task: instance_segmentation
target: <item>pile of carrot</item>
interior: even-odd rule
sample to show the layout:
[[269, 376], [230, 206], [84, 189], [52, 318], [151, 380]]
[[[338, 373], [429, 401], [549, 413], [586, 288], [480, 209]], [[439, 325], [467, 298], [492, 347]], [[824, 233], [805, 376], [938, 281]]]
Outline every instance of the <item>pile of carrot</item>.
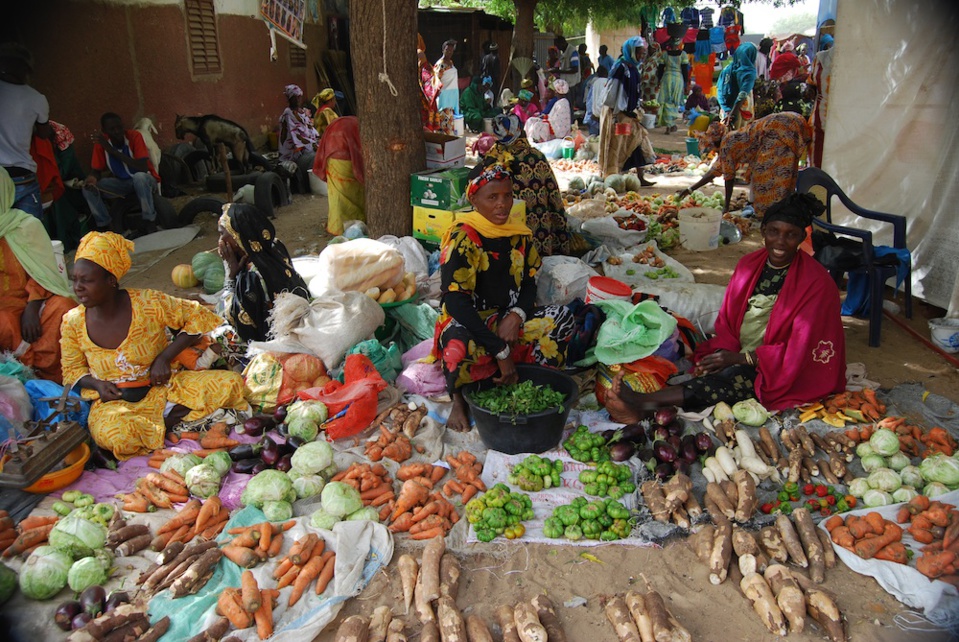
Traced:
[[[3, 538], [0, 542], [5, 542], [0, 546], [3, 550], [2, 557], [7, 558], [20, 554], [25, 559], [34, 550], [47, 542], [50, 533], [60, 517], [55, 516], [30, 516], [22, 520], [13, 531], [12, 521], [6, 511], [2, 511], [3, 515], [0, 521], [3, 527]], [[11, 539], [13, 533], [17, 534]]]
[[150, 548], [155, 551], [161, 551], [169, 544], [175, 542], [189, 543], [195, 536], [205, 540], [211, 540], [217, 536], [225, 526], [229, 518], [229, 511], [223, 507], [219, 496], [214, 496], [202, 502], [195, 498], [188, 501], [177, 514], [159, 528], [156, 536], [151, 543]]
[[[218, 422], [211, 425], [209, 429], [203, 432], [195, 431], [176, 433], [171, 433], [167, 436], [171, 443], [176, 444], [183, 440], [191, 440], [200, 442], [201, 449], [193, 450], [189, 452], [199, 457], [205, 457], [215, 452], [228, 450], [240, 444], [238, 440], [230, 439], [229, 434], [231, 429], [225, 422]], [[167, 458], [173, 455], [182, 454], [188, 451], [179, 451], [172, 449], [160, 449], [152, 453], [148, 461], [149, 466], [159, 469]]]
[[273, 635], [273, 609], [276, 605], [280, 590], [274, 589], [260, 589], [252, 572], [246, 569], [241, 576], [241, 588], [227, 588], [218, 597], [216, 612], [227, 618], [234, 627], [241, 630], [256, 625], [257, 634], [261, 640], [267, 639]]
[[834, 414], [841, 412], [845, 409], [858, 410], [868, 420], [875, 421], [880, 419], [886, 412], [886, 406], [877, 397], [874, 390], [865, 388], [860, 391], [845, 391], [826, 398], [822, 403], [827, 413]]
[[335, 475], [331, 481], [338, 481], [351, 485], [359, 491], [364, 505], [379, 508], [379, 517], [381, 521], [385, 521], [393, 510], [392, 503], [395, 498], [391, 478], [386, 468], [381, 464], [353, 463], [347, 468]]
[[278, 580], [277, 591], [292, 584], [293, 588], [289, 598], [288, 607], [292, 607], [302, 596], [311, 583], [316, 579], [315, 594], [320, 596], [326, 589], [333, 577], [336, 557], [335, 553], [325, 549], [325, 539], [314, 533], [308, 533], [295, 542], [286, 556], [281, 559], [274, 570], [273, 577]]
[[940, 427], [936, 426], [920, 436], [919, 440], [926, 446], [926, 450], [921, 454], [924, 458], [934, 454], [943, 454], [947, 456], [952, 456], [957, 447], [957, 442], [946, 430]]
[[232, 528], [227, 532], [235, 536], [232, 540], [225, 545], [222, 549], [224, 556], [239, 566], [245, 568], [251, 568], [270, 558], [276, 557], [282, 548], [283, 542], [283, 533], [293, 527], [295, 521], [291, 520], [284, 523], [276, 523], [264, 522], [250, 526]]
[[840, 515], [835, 515], [828, 520], [825, 525], [833, 542], [855, 553], [862, 559], [878, 559], [908, 565], [911, 553], [902, 542], [903, 530], [899, 525], [882, 517], [878, 512], [872, 511], [862, 516], [850, 515], [845, 519]]
[[478, 492], [485, 492], [486, 488], [480, 477], [483, 467], [473, 454], [464, 450], [455, 455], [449, 455], [445, 458], [449, 464], [454, 478], [446, 482], [443, 487], [444, 496], [451, 498], [457, 494], [461, 496], [461, 501], [464, 505]]
[[189, 502], [190, 494], [182, 477], [174, 469], [161, 472], [150, 472], [145, 476], [136, 480], [133, 493], [117, 495], [123, 502], [123, 509], [132, 512], [153, 512], [159, 508], [172, 508], [173, 504]]
[[908, 531], [916, 541], [925, 545], [921, 550], [922, 554], [916, 561], [916, 569], [931, 579], [940, 579], [959, 586], [959, 513], [954, 506], [937, 501], [933, 501], [924, 496], [917, 496], [901, 508], [897, 516], [897, 521], [902, 524], [909, 523]]
[[392, 522], [388, 528], [392, 533], [403, 532], [409, 533], [410, 539], [425, 540], [445, 536], [459, 519], [456, 507], [439, 492], [431, 492], [433, 487], [431, 479], [424, 477], [414, 477], [404, 482], [392, 516]]
[[372, 461], [379, 461], [385, 457], [400, 463], [409, 459], [412, 455], [412, 444], [409, 438], [401, 432], [393, 432], [385, 425], [379, 425], [380, 435], [377, 440], [367, 442], [365, 448], [365, 454]]

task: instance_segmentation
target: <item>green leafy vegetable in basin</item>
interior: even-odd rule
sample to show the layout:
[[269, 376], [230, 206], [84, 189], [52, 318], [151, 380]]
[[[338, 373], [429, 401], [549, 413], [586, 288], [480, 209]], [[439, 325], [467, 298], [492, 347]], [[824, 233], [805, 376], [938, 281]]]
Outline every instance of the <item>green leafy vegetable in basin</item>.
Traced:
[[538, 413], [548, 409], [561, 407], [565, 399], [565, 395], [555, 390], [548, 385], [537, 385], [530, 381], [525, 381], [520, 383], [498, 386], [471, 394], [474, 404], [494, 414], [525, 415]]

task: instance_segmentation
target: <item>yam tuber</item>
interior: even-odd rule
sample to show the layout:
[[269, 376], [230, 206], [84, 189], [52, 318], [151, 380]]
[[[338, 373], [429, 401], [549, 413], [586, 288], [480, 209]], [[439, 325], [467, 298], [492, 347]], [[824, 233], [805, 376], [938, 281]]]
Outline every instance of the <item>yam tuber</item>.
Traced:
[[788, 568], [782, 565], [777, 564], [767, 567], [764, 576], [776, 598], [777, 604], [788, 622], [790, 633], [801, 633], [805, 626], [806, 608], [805, 595]]
[[612, 597], [605, 605], [605, 612], [608, 619], [612, 625], [620, 642], [644, 642], [640, 637], [639, 631], [623, 598], [617, 595]]
[[677, 473], [664, 484], [662, 489], [665, 496], [665, 508], [670, 514], [684, 505], [689, 495], [692, 491], [692, 483], [689, 477], [681, 473]]
[[456, 601], [458, 594], [461, 571], [460, 565], [456, 557], [451, 552], [447, 552], [442, 555], [440, 566], [440, 595], [449, 597]]
[[444, 536], [437, 536], [428, 541], [423, 551], [420, 569], [420, 575], [422, 577], [423, 599], [430, 603], [440, 597], [440, 565], [446, 547]]
[[668, 522], [671, 511], [667, 510], [665, 496], [662, 488], [657, 481], [647, 481], [642, 484], [640, 489], [647, 506], [651, 512], [654, 519], [664, 523]]
[[518, 636], [522, 642], [548, 642], [547, 632], [540, 621], [536, 610], [531, 603], [524, 601], [519, 601], [514, 608], [514, 619]]
[[775, 524], [783, 543], [792, 561], [799, 566], [804, 568], [808, 567], [808, 561], [798, 535], [791, 521], [787, 515], [781, 514], [776, 517]]
[[549, 642], [566, 642], [566, 635], [555, 609], [551, 601], [545, 594], [540, 594], [533, 598], [531, 603], [535, 610], [541, 623], [546, 631]]
[[657, 642], [671, 642], [672, 638], [671, 632], [672, 627], [669, 621], [670, 616], [662, 596], [657, 592], [649, 588], [643, 596], [645, 608], [651, 623], [654, 637]]
[[435, 622], [424, 622], [420, 634], [420, 642], [441, 642], [441, 639], [439, 629]]
[[466, 623], [467, 634], [469, 642], [493, 642], [493, 638], [484, 620], [475, 614], [467, 616]]
[[780, 636], [786, 635], [786, 627], [784, 618], [769, 585], [763, 577], [756, 572], [743, 578], [740, 584], [741, 589], [747, 598], [751, 601], [756, 612], [767, 629], [774, 634]]
[[763, 571], [768, 563], [768, 558], [761, 550], [755, 536], [739, 527], [733, 528], [733, 549], [737, 556], [741, 558], [746, 555], [752, 555], [759, 572]]
[[772, 562], [784, 564], [788, 559], [788, 553], [783, 542], [778, 530], [775, 526], [769, 526], [760, 530], [760, 542], [764, 550]]
[[823, 546], [816, 532], [816, 527], [813, 523], [808, 507], [795, 509], [792, 514], [800, 540], [804, 548], [809, 570], [810, 579], [817, 583], [822, 583], [824, 579], [825, 569]]
[[832, 642], [845, 642], [847, 638], [845, 627], [842, 616], [835, 602], [828, 594], [814, 587], [806, 589], [806, 606], [808, 615], [814, 619], [824, 630]]
[[405, 628], [403, 621], [398, 618], [394, 618], [390, 622], [387, 632], [386, 642], [409, 642], [404, 632]]
[[413, 600], [416, 584], [418, 572], [418, 564], [413, 556], [409, 554], [402, 554], [398, 561], [398, 571], [400, 575], [406, 611], [408, 613]]
[[736, 485], [737, 491], [737, 501], [735, 513], [735, 521], [742, 523], [748, 521], [752, 516], [758, 506], [758, 499], [756, 493], [756, 485], [751, 474], [747, 471], [743, 470], [739, 470], [733, 475], [732, 480]]
[[641, 642], [655, 642], [655, 637], [653, 631], [652, 623], [645, 605], [645, 600], [642, 594], [634, 591], [629, 591], [624, 595], [624, 600], [629, 611], [636, 625]]
[[826, 569], [830, 569], [836, 566], [837, 562], [837, 558], [831, 542], [829, 533], [820, 528], [816, 528], [816, 533], [819, 538], [823, 548], [824, 560]]
[[337, 630], [334, 642], [368, 642], [369, 627], [369, 623], [366, 618], [358, 615], [354, 615], [345, 619]]
[[710, 573], [709, 578], [711, 583], [715, 585], [721, 584], [726, 579], [732, 552], [732, 526], [730, 522], [723, 520], [717, 526], [709, 561]]
[[521, 642], [516, 626], [513, 607], [505, 604], [498, 607], [495, 612], [495, 616], [502, 632], [502, 642]]
[[697, 557], [704, 564], [708, 566], [712, 550], [712, 546], [715, 535], [715, 528], [712, 524], [707, 524], [694, 534], [690, 535], [687, 541]]
[[706, 497], [713, 502], [723, 515], [729, 519], [735, 518], [735, 510], [734, 505], [730, 500], [720, 485], [714, 482], [708, 482], [706, 488]]
[[382, 605], [375, 608], [371, 617], [369, 624], [368, 642], [385, 642], [389, 625], [392, 619], [392, 612], [389, 606]]
[[428, 623], [436, 623], [436, 616], [430, 600], [426, 599], [423, 586], [423, 573], [421, 572], [417, 575], [414, 593], [414, 604], [417, 615], [420, 621], [424, 626]]
[[440, 631], [440, 635], [443, 642], [468, 642], [466, 625], [461, 613], [457, 607], [453, 599], [444, 595], [439, 598], [437, 602], [437, 615]]

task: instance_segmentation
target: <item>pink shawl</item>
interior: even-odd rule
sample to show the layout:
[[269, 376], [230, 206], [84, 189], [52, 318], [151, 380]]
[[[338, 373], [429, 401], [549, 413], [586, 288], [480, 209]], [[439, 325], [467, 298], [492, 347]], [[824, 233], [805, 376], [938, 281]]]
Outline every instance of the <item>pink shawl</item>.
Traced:
[[[755, 385], [757, 398], [767, 409], [780, 410], [809, 403], [845, 389], [845, 347], [838, 289], [826, 270], [814, 259], [803, 252], [798, 252], [772, 310], [762, 345], [757, 349], [758, 373]], [[696, 362], [707, 354], [723, 349], [737, 352], [741, 349], [739, 331], [748, 303], [768, 256], [765, 248], [742, 257], [737, 265], [727, 290], [715, 325], [716, 336], [697, 347], [695, 356]]]

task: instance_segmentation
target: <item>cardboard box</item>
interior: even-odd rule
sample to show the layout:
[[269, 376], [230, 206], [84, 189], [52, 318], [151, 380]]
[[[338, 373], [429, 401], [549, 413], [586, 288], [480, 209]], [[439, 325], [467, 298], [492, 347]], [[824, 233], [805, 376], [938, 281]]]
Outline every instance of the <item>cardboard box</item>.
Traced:
[[426, 152], [427, 168], [443, 168], [464, 167], [466, 150], [465, 138], [430, 132], [426, 132], [424, 136]]
[[466, 195], [467, 177], [471, 168], [457, 168], [446, 170], [430, 170], [411, 174], [411, 205], [417, 205], [442, 210], [456, 210], [469, 205]]
[[[418, 206], [413, 206], [413, 234], [414, 238], [432, 245], [438, 246], [447, 229], [453, 224], [457, 217], [473, 210], [469, 208], [458, 210], [442, 210]], [[526, 201], [515, 199], [510, 212], [510, 222], [526, 222]]]

